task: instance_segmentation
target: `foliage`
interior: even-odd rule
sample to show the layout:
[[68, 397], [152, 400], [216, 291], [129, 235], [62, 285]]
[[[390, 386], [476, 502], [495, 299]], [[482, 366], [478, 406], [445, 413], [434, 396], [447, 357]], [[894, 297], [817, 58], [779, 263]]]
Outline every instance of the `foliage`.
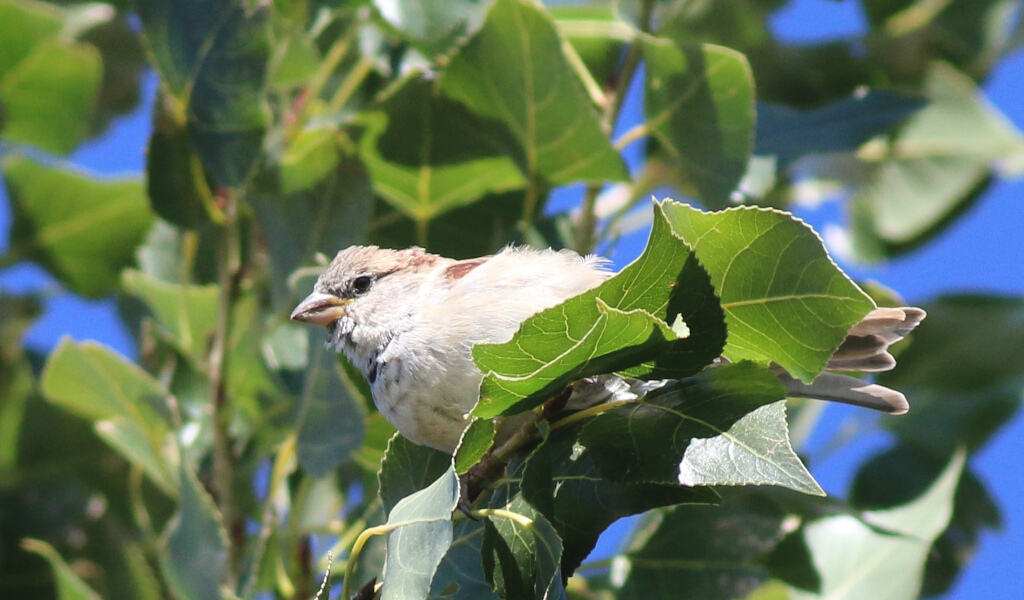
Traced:
[[[831, 260], [815, 231], [791, 215], [810, 190], [842, 190], [855, 250], [863, 260], [884, 260], [912, 251], [949, 227], [995, 178], [1022, 173], [1024, 138], [984, 99], [977, 86], [1021, 40], [1021, 16], [999, 1], [860, 0], [871, 26], [862, 37], [794, 47], [775, 38], [766, 22], [787, 0], [633, 1], [545, 5], [533, 0], [454, 1], [206, 0], [72, 1], [0, 0], [0, 165], [14, 220], [3, 267], [30, 260], [48, 271], [62, 288], [88, 298], [115, 298], [139, 353], [128, 359], [97, 343], [65, 340], [45, 357], [21, 347], [22, 335], [38, 316], [41, 297], [0, 292], [0, 598], [306, 598], [314, 593], [332, 550], [335, 578], [354, 591], [377, 576], [384, 598], [676, 598], [914, 598], [948, 589], [986, 528], [999, 525], [999, 512], [969, 460], [1018, 409], [1024, 383], [1022, 299], [963, 295], [938, 298], [895, 369], [879, 380], [908, 394], [914, 412], [882, 421], [898, 441], [862, 465], [848, 499], [825, 498], [799, 455], [804, 437], [791, 440], [779, 367], [806, 383], [818, 376], [852, 325], [875, 306], [897, 300], [851, 281]], [[493, 252], [509, 242], [610, 252], [624, 233], [650, 226], [644, 254], [601, 286], [527, 320], [512, 341], [473, 349], [485, 377], [474, 422], [455, 457], [411, 444], [378, 415], [360, 374], [323, 347], [322, 334], [286, 321], [329, 255], [349, 244], [415, 245], [458, 258]], [[63, 158], [137, 105], [143, 74], [159, 78], [145, 177], [110, 180], [70, 167]], [[674, 381], [635, 402], [616, 401], [565, 417], [540, 418], [542, 405], [581, 378], [610, 374]], [[503, 456], [487, 455], [499, 417], [533, 410], [538, 430]], [[639, 515], [618, 555], [586, 562], [603, 530], [629, 515]], [[562, 214], [549, 209], [552, 189], [573, 183], [585, 188], [580, 205]], [[641, 122], [619, 123], [629, 89], [643, 90]], [[643, 139], [644, 162], [630, 173], [619, 151]], [[789, 405], [789, 420], [811, 427], [817, 412], [806, 403]], [[677, 200], [647, 201], [652, 190], [667, 188]]]

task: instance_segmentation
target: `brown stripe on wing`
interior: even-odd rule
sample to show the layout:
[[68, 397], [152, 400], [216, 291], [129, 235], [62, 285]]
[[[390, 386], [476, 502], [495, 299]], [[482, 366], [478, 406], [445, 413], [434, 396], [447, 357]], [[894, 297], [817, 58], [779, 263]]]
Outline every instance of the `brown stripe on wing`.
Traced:
[[484, 256], [484, 257], [462, 260], [454, 263], [446, 268], [444, 274], [445, 278], [450, 281], [454, 281], [462, 278], [470, 272], [484, 263], [489, 260], [492, 256]]

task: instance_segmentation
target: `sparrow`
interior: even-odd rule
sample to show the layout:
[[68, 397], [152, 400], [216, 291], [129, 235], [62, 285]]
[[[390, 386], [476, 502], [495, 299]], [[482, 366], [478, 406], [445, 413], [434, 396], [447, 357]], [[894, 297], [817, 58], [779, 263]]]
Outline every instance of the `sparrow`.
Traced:
[[[376, 408], [409, 441], [453, 454], [477, 401], [483, 376], [471, 357], [474, 345], [509, 342], [525, 319], [599, 285], [612, 275], [607, 260], [593, 255], [583, 256], [569, 250], [538, 250], [526, 247], [507, 247], [495, 255], [463, 260], [448, 259], [416, 247], [400, 250], [357, 245], [340, 251], [314, 285], [313, 292], [292, 311], [291, 319], [325, 327], [328, 331], [327, 345], [344, 354], [368, 381]], [[830, 361], [828, 369], [870, 372], [891, 369], [896, 363], [887, 348], [911, 331], [926, 316], [921, 308], [877, 308], [852, 330]], [[908, 411], [907, 400], [899, 392], [852, 377], [826, 371], [810, 385], [803, 384], [775, 365], [774, 371], [793, 396], [837, 401], [897, 414]], [[571, 391], [570, 409], [608, 399], [634, 399], [664, 382], [627, 381], [612, 375], [587, 379]]]

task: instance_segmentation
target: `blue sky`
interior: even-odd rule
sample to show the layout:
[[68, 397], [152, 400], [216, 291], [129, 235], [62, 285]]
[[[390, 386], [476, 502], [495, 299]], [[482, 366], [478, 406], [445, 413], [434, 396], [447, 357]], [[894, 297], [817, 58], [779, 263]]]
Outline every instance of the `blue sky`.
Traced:
[[[1024, 180], [998, 182], [987, 196], [938, 239], [910, 255], [882, 266], [841, 265], [856, 279], [875, 279], [900, 292], [909, 302], [921, 302], [941, 294], [968, 290], [1024, 295], [1024, 243], [1020, 240], [1024, 221]], [[1016, 597], [1024, 584], [1024, 570], [1020, 565], [1024, 544], [1024, 473], [1017, 458], [1024, 454], [1024, 418], [1019, 418], [1002, 430], [971, 464], [997, 499], [1004, 513], [1005, 530], [985, 537], [974, 564], [965, 572], [946, 599], [963, 600], [984, 597]], [[0, 283], [7, 292], [51, 291], [43, 317], [27, 332], [26, 345], [46, 352], [65, 334], [81, 339], [98, 339], [131, 358], [136, 354], [130, 338], [116, 320], [113, 301], [86, 301], [58, 291], [55, 283], [39, 268], [24, 263], [0, 273]], [[143, 166], [156, 78], [148, 76], [141, 110], [119, 120], [103, 138], [83, 146], [69, 159], [72, 164], [106, 175], [140, 176]], [[777, 34], [796, 43], [855, 34], [866, 28], [857, 1], [795, 0], [772, 21]], [[814, 474], [828, 492], [843, 494], [858, 463], [889, 444], [887, 434], [872, 425], [871, 417], [855, 409], [829, 406], [821, 436], [826, 436], [853, 421], [867, 428], [868, 434], [842, 451], [814, 465]], [[991, 101], [1020, 129], [1024, 127], [1024, 55], [1020, 52], [1003, 62], [984, 88]], [[841, 221], [841, 207], [828, 203], [817, 210], [799, 213], [820, 232], [826, 224]], [[621, 264], [640, 252], [643, 235], [627, 241], [615, 258]], [[9, 231], [10, 211], [5, 192], [0, 187], [0, 231]], [[639, 110], [637, 94], [626, 110]], [[615, 541], [615, 535], [607, 537], [603, 546], [608, 549]]]

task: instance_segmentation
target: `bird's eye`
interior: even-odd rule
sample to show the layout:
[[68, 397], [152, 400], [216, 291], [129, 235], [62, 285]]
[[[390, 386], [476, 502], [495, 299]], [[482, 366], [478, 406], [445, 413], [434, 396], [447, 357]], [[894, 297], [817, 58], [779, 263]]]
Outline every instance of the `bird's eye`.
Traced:
[[363, 294], [370, 288], [373, 281], [372, 277], [364, 275], [356, 278], [352, 281], [352, 289], [357, 294]]

